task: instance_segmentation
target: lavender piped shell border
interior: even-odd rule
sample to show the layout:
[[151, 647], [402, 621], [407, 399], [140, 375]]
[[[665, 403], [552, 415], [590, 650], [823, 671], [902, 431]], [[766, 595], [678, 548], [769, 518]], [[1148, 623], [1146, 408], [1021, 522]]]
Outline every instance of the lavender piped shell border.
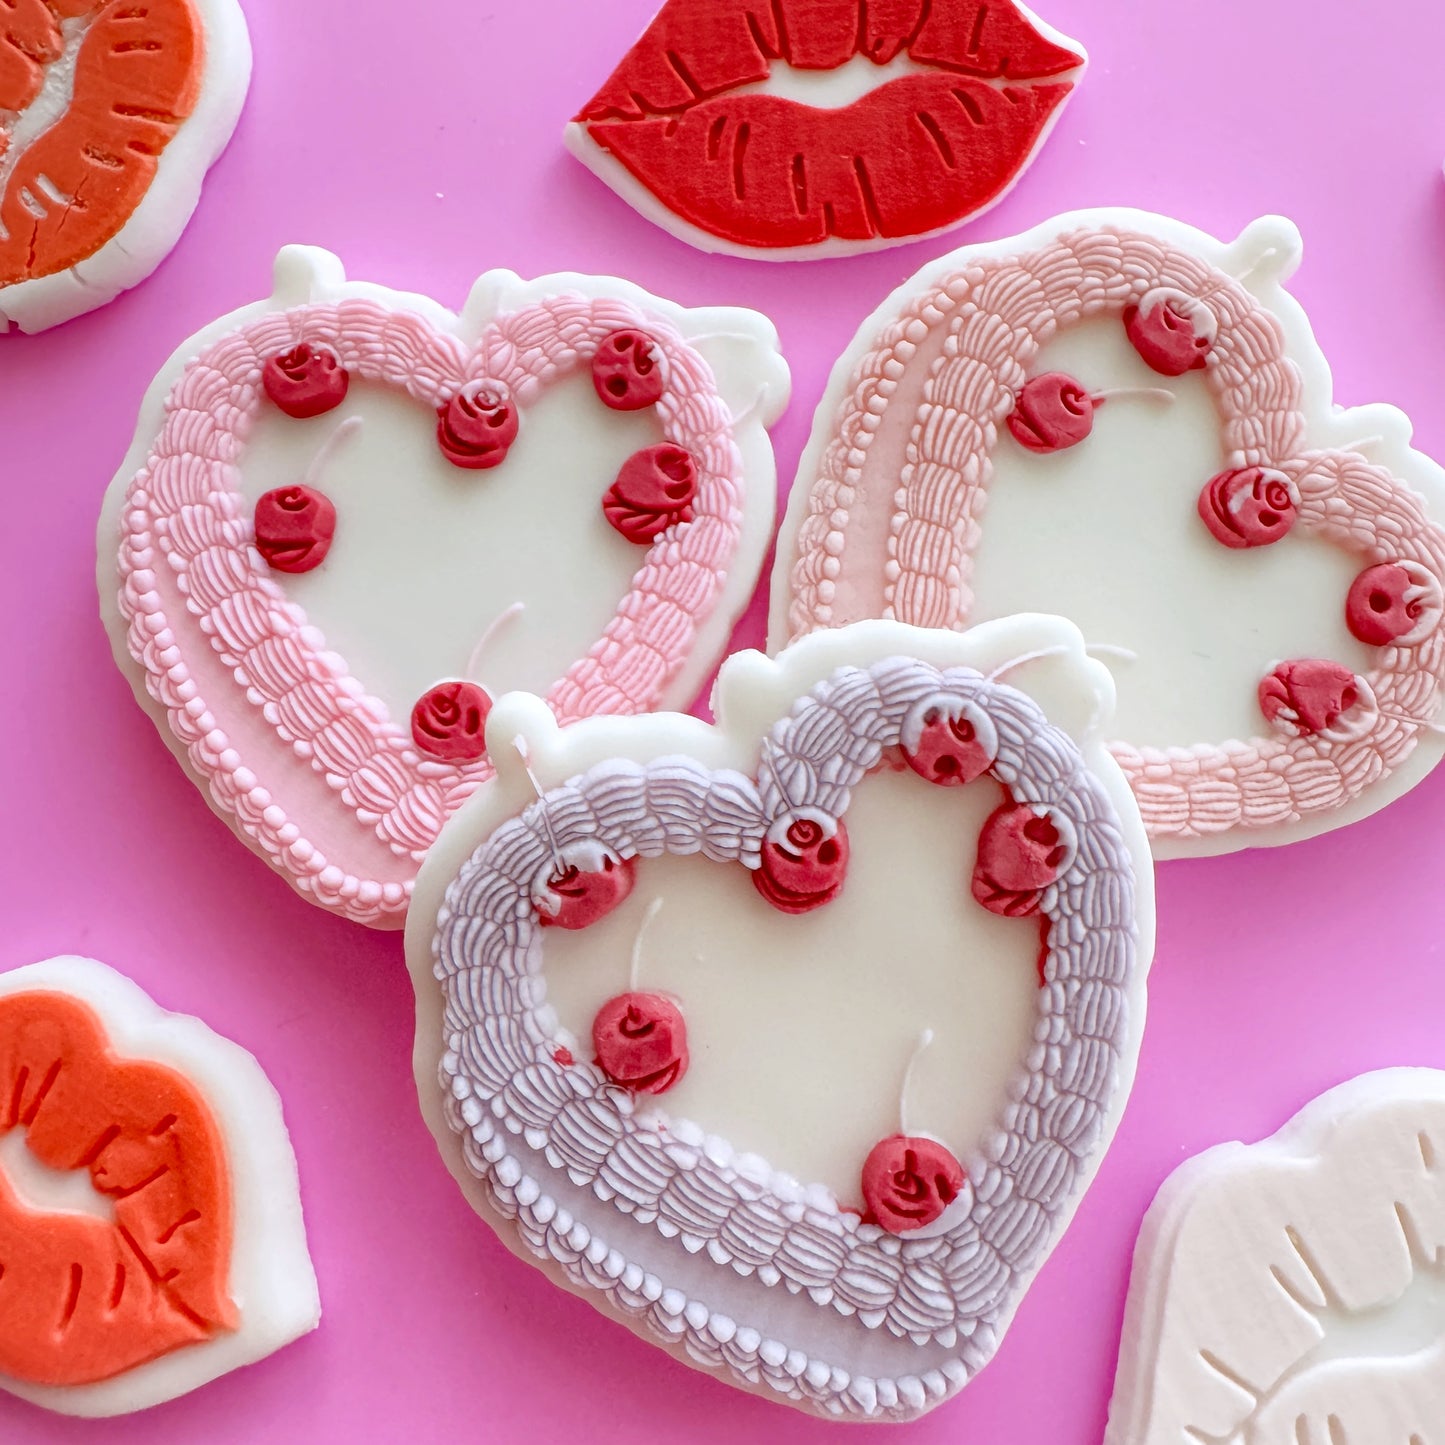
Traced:
[[[433, 939], [433, 971], [444, 993], [444, 1055], [439, 1069], [447, 1119], [496, 1212], [513, 1221], [528, 1249], [702, 1365], [831, 1415], [901, 1420], [915, 1417], [960, 1387], [992, 1357], [1007, 1321], [1093, 1170], [1118, 1086], [1138, 950], [1133, 866], [1113, 804], [1068, 735], [1049, 724], [1031, 697], [964, 667], [941, 670], [914, 658], [892, 658], [866, 668], [845, 666], [797, 702], [763, 742], [757, 780], [684, 757], [604, 763], [550, 791], [477, 848], [447, 887]], [[702, 1144], [699, 1131], [634, 1120], [634, 1099], [588, 1063], [559, 1064], [545, 1005], [543, 942], [533, 892], [553, 856], [542, 812], [560, 849], [601, 842], [622, 857], [695, 854], [756, 869], [768, 829], [792, 813], [841, 818], [854, 788], [930, 707], [981, 707], [998, 727], [997, 777], [1017, 801], [1046, 807], [1077, 846], [1043, 899], [1050, 950], [1031, 1045], [995, 1132], [973, 1162], [952, 1226], [926, 1239], [893, 1236], [839, 1208]], [[811, 1299], [873, 1330], [958, 1351], [939, 1368], [887, 1379], [844, 1370], [706, 1307], [634, 1263], [547, 1194], [549, 1170], [719, 1267]]]

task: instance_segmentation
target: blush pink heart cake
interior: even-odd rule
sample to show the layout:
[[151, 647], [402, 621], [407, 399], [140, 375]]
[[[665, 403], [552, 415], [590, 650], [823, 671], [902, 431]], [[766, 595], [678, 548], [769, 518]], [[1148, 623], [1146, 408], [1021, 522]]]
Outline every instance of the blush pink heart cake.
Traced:
[[1013, 0], [667, 0], [646, 31], [565, 130], [566, 143], [578, 158], [649, 219], [702, 249], [776, 260], [804, 259], [896, 245], [957, 226], [1002, 200], [1046, 141], [1084, 71], [1083, 49]]
[[1121, 655], [1113, 753], [1133, 786], [1158, 855], [1211, 853], [1305, 837], [1371, 813], [1419, 781], [1441, 758], [1440, 685], [1445, 673], [1445, 474], [1411, 446], [1409, 420], [1389, 406], [1335, 407], [1329, 369], [1300, 308], [1283, 287], [1302, 251], [1295, 227], [1277, 218], [1259, 221], [1228, 246], [1169, 219], [1125, 210], [1063, 215], [1024, 236], [965, 248], [931, 263], [882, 303], [834, 369], [792, 492], [774, 576], [770, 642], [778, 647], [811, 631], [871, 616], [952, 629], [1028, 609], [1060, 613]]
[[223, 318], [183, 344], [150, 389], [132, 448], [109, 491], [99, 529], [99, 592], [118, 661], [165, 739], [219, 815], [310, 901], [362, 923], [393, 928], [403, 921], [417, 867], [446, 819], [492, 770], [483, 731], [493, 696], [520, 685], [542, 692], [561, 720], [685, 703], [715, 661], [754, 585], [770, 532], [776, 478], [766, 429], [785, 405], [789, 381], [769, 322], [739, 309], [686, 311], [621, 281], [566, 275], [525, 282], [502, 271], [481, 278], [459, 317], [426, 299], [346, 280], [334, 256], [290, 247], [278, 257], [274, 297]]
[[1023, 616], [956, 635], [876, 622], [811, 635], [773, 660], [743, 652], [725, 662], [716, 693], [717, 726], [668, 713], [559, 726], [541, 700], [519, 694], [497, 702], [486, 731], [499, 773], [448, 826], [424, 866], [406, 936], [418, 1001], [415, 1065], [423, 1110], [466, 1196], [514, 1250], [646, 1339], [738, 1386], [833, 1419], [910, 1420], [950, 1397], [992, 1358], [1016, 1308], [1096, 1173], [1130, 1089], [1142, 1030], [1153, 929], [1151, 864], [1136, 805], [1097, 734], [1114, 692], [1106, 669], [1085, 656], [1078, 631], [1059, 619]]

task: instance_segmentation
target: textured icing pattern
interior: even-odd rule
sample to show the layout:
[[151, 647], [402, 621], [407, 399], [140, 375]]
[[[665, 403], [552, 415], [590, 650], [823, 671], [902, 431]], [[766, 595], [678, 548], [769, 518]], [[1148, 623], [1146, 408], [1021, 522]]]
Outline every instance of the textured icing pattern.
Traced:
[[[495, 320], [472, 349], [417, 315], [360, 298], [269, 313], [213, 343], [178, 378], [166, 402], [163, 427], [125, 499], [119, 560], [121, 613], [128, 625], [128, 648], [213, 802], [254, 846], [317, 902], [365, 923], [395, 921], [404, 915], [417, 866], [445, 820], [493, 769], [486, 758], [461, 764], [419, 754], [406, 719], [392, 720], [270, 575], [253, 544], [251, 516], [239, 489], [239, 462], [265, 393], [260, 382], [266, 360], [305, 343], [331, 353], [351, 377], [393, 386], [435, 412], [461, 390], [495, 385], [523, 407], [560, 376], [588, 367], [597, 344], [622, 327], [645, 327], [660, 355], [667, 382], [656, 407], [664, 435], [691, 455], [697, 476], [692, 518], [666, 531], [644, 554], [629, 591], [597, 642], [555, 685], [547, 698], [560, 720], [653, 708], [687, 658], [700, 620], [717, 604], [741, 532], [742, 464], [732, 434], [733, 421], [706, 363], [666, 322], [619, 299], [561, 295]], [[318, 844], [316, 813], [339, 809], [355, 820], [345, 851]], [[232, 735], [259, 720], [275, 738], [265, 757], [242, 756]], [[293, 758], [322, 782], [325, 797], [288, 781]]]
[[[1436, 582], [1445, 577], [1445, 534], [1428, 519], [1421, 498], [1381, 467], [1347, 451], [1306, 451], [1300, 375], [1287, 357], [1280, 324], [1236, 280], [1152, 235], [1086, 228], [1023, 257], [976, 259], [910, 303], [857, 366], [809, 494], [791, 566], [790, 636], [834, 624], [836, 597], [854, 569], [873, 565], [850, 554], [850, 524], [884, 419], [926, 338], [942, 329], [943, 352], [932, 360], [898, 469], [886, 547], [882, 615], [925, 627], [962, 627], [972, 613], [971, 558], [978, 544], [999, 433], [1040, 351], [1060, 330], [1101, 315], [1120, 315], [1161, 291], [1184, 295], [1212, 342], [1202, 376], [1217, 406], [1227, 467], [1269, 469], [1299, 495], [1293, 529], [1346, 549], [1370, 563], [1408, 563]], [[1382, 648], [1363, 684], [1379, 706], [1372, 725], [1349, 736], [1264, 737], [1185, 749], [1136, 748], [1122, 741], [1111, 749], [1132, 784], [1151, 837], [1193, 838], [1290, 823], [1343, 806], [1406, 761], [1436, 709], [1445, 663], [1445, 632], [1431, 625]]]
[[[677, 756], [643, 765], [614, 759], [551, 791], [479, 846], [448, 886], [433, 940], [434, 971], [445, 993], [443, 1085], [447, 1116], [494, 1208], [515, 1223], [529, 1248], [699, 1362], [840, 1416], [908, 1418], [960, 1386], [994, 1354], [1001, 1327], [1092, 1169], [1119, 1082], [1137, 952], [1132, 865], [1112, 805], [1068, 736], [1048, 724], [1032, 699], [972, 672], [896, 657], [868, 668], [844, 667], [796, 704], [763, 742], [756, 779]], [[1055, 880], [1040, 891], [1048, 942], [1034, 1041], [981, 1158], [971, 1161], [954, 1216], [929, 1237], [902, 1240], [742, 1159], [682, 1121], [638, 1120], [632, 1096], [560, 1049], [546, 1015], [545, 940], [533, 903], [536, 882], [553, 869], [553, 850], [597, 842], [628, 859], [699, 853], [711, 861], [758, 868], [769, 833], [792, 817], [841, 821], [854, 788], [929, 710], [988, 717], [999, 742], [993, 773], [1017, 801], [1045, 808], [1077, 842]], [[548, 1171], [678, 1244], [766, 1287], [801, 1293], [869, 1331], [951, 1351], [946, 1366], [895, 1379], [853, 1374], [715, 1311], [645, 1270], [550, 1197]]]

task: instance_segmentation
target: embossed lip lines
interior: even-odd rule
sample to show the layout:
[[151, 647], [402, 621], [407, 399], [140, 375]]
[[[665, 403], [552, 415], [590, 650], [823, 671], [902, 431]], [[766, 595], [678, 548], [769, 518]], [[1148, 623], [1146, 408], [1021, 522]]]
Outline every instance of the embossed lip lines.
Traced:
[[12, 5], [0, 39], [0, 287], [62, 271], [87, 259], [119, 232], [143, 200], [157, 172], [161, 153], [197, 104], [204, 58], [204, 40], [198, 16], [188, 0], [24, 0]]
[[167, 1065], [113, 1055], [102, 1021], [87, 1005], [62, 993], [16, 993], [0, 1001], [0, 1132], [24, 1128], [29, 1152], [51, 1170], [88, 1172], [93, 1190], [112, 1205], [107, 1218], [71, 1210], [31, 1209], [0, 1168], [0, 1373], [40, 1385], [72, 1386], [110, 1379], [160, 1356], [238, 1327], [238, 1313], [227, 1292], [232, 1226], [231, 1188], [221, 1135], [204, 1099], [189, 1080]]
[[[1047, 35], [1015, 0], [671, 0], [575, 120], [592, 142], [681, 221], [729, 246], [775, 251], [836, 241], [868, 244], [924, 235], [958, 223], [1001, 198], [1029, 161], [1076, 82], [1086, 57]], [[880, 68], [879, 85], [861, 97], [835, 107], [813, 106], [761, 89], [776, 64], [823, 76], [861, 58]]]

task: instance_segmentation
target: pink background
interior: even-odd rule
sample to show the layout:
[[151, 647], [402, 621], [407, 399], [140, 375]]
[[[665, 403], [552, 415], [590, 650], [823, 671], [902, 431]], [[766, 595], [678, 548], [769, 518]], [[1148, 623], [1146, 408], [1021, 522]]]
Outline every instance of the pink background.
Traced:
[[[618, 271], [682, 302], [751, 304], [774, 317], [795, 375], [795, 405], [774, 433], [782, 477], [790, 479], [830, 363], [882, 295], [951, 241], [799, 267], [706, 258], [643, 221], [562, 151], [559, 130], [648, 20], [652, 0], [413, 1], [391, 13], [349, 0], [249, 0], [257, 66], [248, 108], [185, 239], [152, 280], [104, 310], [38, 338], [0, 338], [0, 470], [6, 486], [9, 559], [0, 580], [4, 863], [8, 908], [0, 967], [74, 950], [110, 961], [172, 1008], [197, 1013], [256, 1052], [284, 1096], [326, 1312], [320, 1331], [269, 1360], [141, 1417], [87, 1429], [0, 1395], [0, 1433], [9, 1445], [89, 1440], [188, 1442], [492, 1439], [820, 1440], [830, 1428], [691, 1372], [555, 1289], [510, 1255], [464, 1205], [416, 1111], [410, 1064], [412, 1006], [399, 935], [372, 935], [306, 906], [230, 835], [185, 780], [115, 669], [95, 610], [93, 531], [101, 493], [126, 449], [142, 390], [177, 341], [223, 311], [267, 293], [275, 248], [302, 240], [337, 250], [353, 275], [459, 302], [482, 269]], [[1381, 816], [1293, 849], [1164, 867], [1149, 1029], [1133, 1103], [1090, 1197], [1026, 1301], [1000, 1357], [959, 1399], [904, 1431], [911, 1440], [1097, 1445], [1106, 1418], [1133, 1235], [1155, 1188], [1181, 1159], [1220, 1139], [1263, 1136], [1319, 1090], [1373, 1066], [1444, 1063], [1445, 771]], [[1226, 237], [1272, 209], [1300, 223], [1308, 252], [1295, 286], [1333, 363], [1341, 401], [1393, 400], [1415, 417], [1420, 447], [1444, 457], [1445, 101], [1437, 59], [1445, 28], [1434, 0], [1360, 6], [1323, 0], [1049, 1], [1048, 18], [1090, 48], [1093, 68], [1042, 157], [1010, 200], [952, 243], [1019, 232], [1061, 209], [1120, 202], [1165, 211]], [[754, 607], [736, 640], [761, 642], [761, 609]]]

